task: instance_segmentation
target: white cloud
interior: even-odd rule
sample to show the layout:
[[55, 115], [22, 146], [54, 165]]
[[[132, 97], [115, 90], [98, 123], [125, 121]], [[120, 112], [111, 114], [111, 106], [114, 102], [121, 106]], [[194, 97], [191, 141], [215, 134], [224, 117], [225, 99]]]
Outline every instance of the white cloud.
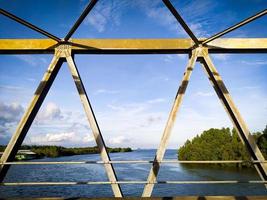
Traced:
[[157, 99], [152, 99], [147, 101], [147, 103], [152, 104], [157, 103], [161, 103], [166, 101], [166, 99], [162, 98], [155, 98]]
[[[143, 12], [146, 16], [162, 26], [176, 33], [180, 36], [188, 36], [184, 30], [180, 25], [175, 18], [164, 4], [159, 0], [148, 1], [138, 0], [133, 1], [101, 1], [97, 3], [95, 7], [85, 20], [85, 24], [93, 26], [98, 32], [104, 32], [107, 26], [119, 26], [120, 24], [121, 18], [130, 8], [137, 9]], [[191, 1], [187, 3], [182, 3], [184, 4], [180, 9], [178, 8], [177, 10], [182, 16], [189, 25], [189, 26], [196, 35], [200, 37], [207, 37], [207, 31], [214, 27], [211, 25], [214, 19], [207, 19], [206, 15], [210, 10], [210, 9], [214, 8], [217, 4], [210, 0], [206, 0], [200, 3], [195, 1]], [[175, 1], [174, 4], [175, 7]]]
[[26, 80], [31, 82], [35, 82], [37, 80], [34, 78], [26, 78]]
[[80, 134], [77, 133], [77, 132], [71, 131], [73, 132], [60, 132], [42, 133], [35, 133], [31, 135], [27, 138], [27, 143], [30, 144], [54, 145], [58, 145], [67, 146], [65, 145], [72, 146], [90, 146], [94, 140], [94, 138], [89, 134], [84, 134], [86, 135]]
[[212, 54], [212, 58], [222, 61], [228, 60], [226, 59], [230, 57], [226, 54]]
[[210, 0], [204, 0], [200, 3], [197, 1], [190, 0], [192, 1], [187, 1], [180, 4], [182, 4], [180, 8], [178, 11], [187, 23], [191, 29], [197, 37], [207, 37], [209, 36], [209, 32], [213, 31], [215, 26], [213, 25], [215, 24], [219, 14], [213, 16], [213, 18], [208, 18], [206, 17], [209, 12], [215, 8], [218, 4], [217, 2]]
[[205, 37], [207, 31], [203, 28], [202, 23], [191, 23], [193, 22], [189, 23], [189, 26], [194, 34], [198, 37]]
[[17, 92], [23, 90], [25, 90], [25, 88], [19, 86], [7, 85], [0, 85], [0, 91], [3, 90], [13, 90]]
[[95, 140], [93, 136], [89, 134], [85, 135], [83, 138], [83, 142], [87, 143], [92, 142]]
[[125, 142], [129, 141], [124, 137], [126, 136], [115, 136], [117, 137], [113, 137], [109, 139], [108, 140], [108, 144], [113, 145], [119, 145], [124, 144], [125, 146]]
[[13, 56], [24, 62], [30, 65], [31, 66], [49, 65], [47, 64], [49, 63], [47, 59], [43, 57], [35, 55], [15, 55]]
[[[145, 8], [145, 13], [146, 11], [147, 16], [155, 20], [160, 24], [163, 26], [164, 26], [171, 30], [174, 30], [180, 33], [181, 34], [185, 35], [185, 33], [183, 29], [179, 27], [179, 24], [174, 17], [167, 8], [163, 7], [159, 7], [158, 5], [152, 4], [152, 6], [148, 3]], [[145, 5], [144, 3], [143, 5]]]
[[195, 93], [196, 96], [209, 97], [214, 96], [214, 92], [203, 92], [199, 91]]
[[165, 55], [164, 57], [164, 61], [168, 63], [174, 62], [173, 61], [173, 56], [171, 55]]
[[175, 55], [179, 58], [177, 59], [184, 59], [188, 58], [188, 55], [186, 54], [177, 54]]
[[[126, 146], [145, 148], [156, 148], [160, 142], [161, 137], [167, 120], [169, 110], [162, 112], [156, 111], [157, 103], [162, 103], [164, 99], [159, 98], [157, 99], [148, 100], [141, 103], [136, 103], [110, 104], [107, 109], [100, 113], [96, 113], [97, 119], [104, 138], [108, 146], [119, 147], [128, 147]], [[66, 146], [94, 146], [95, 144], [88, 122], [84, 114], [79, 111], [66, 111], [58, 108], [54, 103], [47, 107], [46, 121], [41, 124], [34, 124], [25, 140], [26, 144], [50, 144]], [[177, 119], [171, 136], [169, 148], [176, 148], [187, 140], [207, 129], [211, 128], [232, 127], [228, 117], [217, 97], [205, 98], [211, 95], [209, 92], [196, 92], [199, 97], [196, 106], [191, 104], [183, 104], [177, 116]], [[267, 113], [267, 98], [258, 93], [253, 95], [248, 95], [245, 102], [240, 100], [241, 96], [235, 103], [239, 106], [240, 110], [248, 124], [252, 124], [252, 130], [259, 129], [267, 123], [264, 117]], [[11, 122], [13, 118], [17, 120], [23, 112], [23, 107], [17, 104], [12, 105], [0, 106], [1, 117], [10, 122], [3, 126], [0, 126], [0, 130], [5, 132], [9, 131], [5, 136], [1, 135], [1, 143], [10, 136], [10, 130], [16, 128], [16, 123]], [[258, 102], [252, 107], [249, 102]], [[204, 105], [206, 106], [201, 109], [197, 107]], [[54, 117], [59, 115], [53, 113], [60, 113], [60, 117]], [[2, 110], [9, 110], [5, 112]], [[12, 114], [12, 116], [5, 113]]]
[[40, 143], [40, 140], [44, 142], [62, 142], [64, 141], [73, 139], [75, 137], [75, 133], [74, 132], [71, 132], [67, 133], [50, 133], [44, 134], [46, 135], [39, 138], [38, 137]]
[[11, 133], [13, 133], [14, 130], [24, 111], [24, 109], [20, 104], [16, 103], [7, 104], [5, 103], [0, 102], [0, 144], [5, 144], [9, 141]]
[[142, 103], [132, 103], [116, 105], [108, 105], [109, 110], [101, 113], [98, 118], [99, 120], [99, 124], [104, 135], [104, 138], [107, 138], [107, 141], [112, 141], [113, 143], [118, 140], [123, 140], [122, 136], [117, 139], [116, 135], [120, 135], [119, 136], [123, 135], [128, 141], [121, 144], [121, 146], [144, 147], [144, 148], [153, 147], [157, 144], [160, 138], [161, 133], [164, 126], [164, 120], [166, 117], [166, 113], [154, 111], [153, 107], [155, 107], [155, 103], [150, 103], [146, 101]]
[[122, 13], [120, 12], [118, 7], [121, 7], [121, 3], [115, 3], [111, 1], [101, 1], [97, 3], [95, 7], [90, 14], [86, 17], [85, 22], [86, 25], [90, 25], [94, 27], [98, 32], [102, 32], [105, 31], [107, 25], [112, 26], [110, 25], [114, 25], [118, 26], [120, 23], [120, 17]]
[[250, 90], [258, 90], [262, 88], [259, 86], [255, 86], [257, 85], [253, 86], [244, 86], [236, 88], [233, 88], [233, 90], [245, 91]]
[[[211, 29], [210, 25], [213, 19], [207, 19], [205, 16], [211, 9], [217, 5], [217, 4], [210, 0], [205, 0], [200, 3], [196, 1], [190, 1], [185, 3], [181, 8], [176, 6], [176, 2], [172, 2], [174, 6], [189, 26], [194, 33], [199, 37], [203, 37], [207, 36], [207, 30]], [[144, 1], [138, 0], [140, 1], [134, 1], [136, 6], [142, 9], [147, 15], [149, 17], [168, 29], [176, 32], [180, 36], [188, 36], [177, 20], [175, 18], [164, 4], [160, 1]]]
[[242, 60], [241, 63], [247, 65], [251, 65], [255, 66], [260, 65], [267, 65], [267, 61], [266, 60], [262, 60], [248, 61]]
[[53, 120], [63, 119], [62, 111], [61, 110], [55, 103], [51, 102], [49, 102], [45, 107], [44, 109], [41, 109], [36, 118], [36, 123], [44, 123], [48, 121]]
[[95, 95], [104, 94], [116, 94], [121, 93], [117, 90], [111, 90], [103, 89], [99, 89], [94, 92]]
[[177, 54], [171, 55], [167, 54], [169, 55], [164, 55], [163, 58], [164, 62], [169, 63], [177, 62], [178, 60], [176, 59], [182, 60], [186, 59], [188, 56], [189, 55], [183, 54]]
[[95, 12], [92, 16], [88, 17], [86, 21], [85, 20], [86, 24], [89, 24], [96, 28], [98, 32], [102, 32], [106, 29], [105, 28], [107, 21], [106, 17], [105, 17], [99, 13], [97, 12]]
[[15, 122], [19, 120], [21, 116], [24, 111], [23, 107], [20, 104], [16, 103], [7, 104], [0, 102], [0, 124], [10, 123], [11, 122]]

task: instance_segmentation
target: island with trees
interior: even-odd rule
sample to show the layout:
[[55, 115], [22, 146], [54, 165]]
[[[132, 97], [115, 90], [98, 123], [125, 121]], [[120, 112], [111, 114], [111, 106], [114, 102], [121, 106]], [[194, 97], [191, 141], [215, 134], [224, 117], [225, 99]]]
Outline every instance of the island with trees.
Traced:
[[[22, 145], [20, 148], [20, 150], [30, 150], [30, 151], [35, 153], [36, 154], [36, 158], [51, 157], [70, 156], [74, 155], [91, 154], [95, 154], [99, 153], [99, 150], [97, 146], [93, 147], [73, 147], [69, 148], [61, 146], [49, 145], [40, 146], [38, 145]], [[125, 148], [113, 148], [107, 147], [107, 151], [110, 153], [125, 152], [130, 152], [133, 150], [129, 147]], [[3, 152], [6, 147], [7, 146], [0, 146], [0, 152]]]
[[[252, 164], [248, 161], [250, 161], [250, 157], [245, 146], [241, 141], [236, 130], [234, 129], [226, 128], [218, 129], [212, 128], [201, 133], [203, 134], [198, 135], [191, 140], [187, 140], [183, 146], [178, 149], [178, 159], [181, 160], [191, 161], [196, 160], [243, 160], [248, 162], [233, 164], [217, 164], [214, 166], [225, 166], [230, 167], [234, 166], [241, 167], [252, 167]], [[252, 133], [255, 140], [265, 159], [267, 158], [267, 126], [262, 132]]]

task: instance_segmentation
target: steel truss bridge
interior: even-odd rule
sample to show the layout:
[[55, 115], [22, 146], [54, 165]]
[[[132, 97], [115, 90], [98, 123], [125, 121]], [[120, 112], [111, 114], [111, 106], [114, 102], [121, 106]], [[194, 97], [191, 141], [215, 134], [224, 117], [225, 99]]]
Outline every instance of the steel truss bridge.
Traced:
[[[91, 0], [76, 22], [69, 31], [67, 35], [62, 39], [0, 8], [0, 13], [5, 16], [47, 37], [49, 39], [0, 39], [0, 54], [52, 54], [54, 55], [49, 66], [33, 96], [32, 100], [28, 106], [0, 160], [0, 186], [45, 185], [110, 184], [114, 193], [114, 197], [124, 197], [120, 185], [123, 184], [145, 184], [142, 197], [151, 197], [152, 192], [155, 184], [239, 184], [246, 183], [267, 185], [267, 164], [255, 141], [232, 99], [218, 71], [210, 58], [210, 54], [219, 53], [237, 53], [241, 54], [250, 53], [267, 53], [267, 38], [225, 38], [221, 39], [222, 36], [251, 22], [267, 14], [267, 8], [260, 12], [208, 38], [197, 38], [178, 12], [171, 3], [170, 0], [162, 0], [165, 5], [190, 37], [183, 40], [179, 38], [173, 39], [84, 39], [72, 38], [72, 36], [79, 26], [99, 0]], [[158, 148], [154, 160], [148, 161], [141, 160], [123, 161], [112, 161], [109, 156], [102, 134], [74, 60], [74, 54], [189, 54], [188, 63], [181, 81]], [[196, 62], [201, 64], [216, 93], [238, 133], [241, 139], [251, 156], [251, 160], [259, 175], [261, 180], [236, 181], [238, 180], [220, 181], [157, 181], [157, 177], [161, 163], [242, 163], [242, 160], [215, 161], [189, 161], [163, 160], [164, 156], [175, 120], [178, 111], [181, 106], [184, 95]], [[61, 67], [66, 61], [76, 86], [85, 112], [101, 155], [102, 161], [66, 162], [14, 162], [15, 156], [25, 137]], [[103, 164], [109, 181], [89, 182], [4, 182], [4, 179], [11, 165], [33, 165], [35, 164]], [[146, 181], [142, 180], [138, 181], [122, 181], [118, 180], [113, 167], [113, 163], [151, 163], [151, 169]], [[215, 199], [218, 197], [173, 197], [171, 199]], [[228, 196], [218, 198], [231, 199], [243, 199], [243, 197], [236, 197]], [[244, 199], [266, 199], [267, 197], [244, 197]]]

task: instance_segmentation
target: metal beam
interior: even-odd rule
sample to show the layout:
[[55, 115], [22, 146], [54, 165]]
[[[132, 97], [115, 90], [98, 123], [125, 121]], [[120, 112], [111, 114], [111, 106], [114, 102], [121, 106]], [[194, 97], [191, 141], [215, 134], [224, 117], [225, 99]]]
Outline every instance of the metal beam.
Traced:
[[148, 184], [145, 185], [142, 197], [150, 197], [152, 193], [154, 186], [155, 185], [150, 183], [155, 182], [159, 171], [160, 166], [159, 163], [162, 162], [168, 143], [174, 124], [176, 117], [178, 111], [182, 102], [188, 83], [195, 65], [196, 60], [198, 55], [199, 49], [197, 48], [197, 49], [193, 50], [191, 57], [188, 62], [185, 72], [176, 95], [175, 100], [168, 119], [161, 139], [160, 144], [155, 156], [154, 161], [147, 179]]
[[67, 41], [70, 39], [70, 38], [74, 33], [80, 25], [82, 22], [93, 8], [97, 2], [99, 0], [91, 0], [90, 2], [83, 12], [73, 26], [65, 37], [64, 40]]
[[186, 32], [191, 38], [195, 43], [198, 47], [199, 43], [199, 40], [197, 38], [186, 23], [181, 16], [174, 7], [169, 0], [163, 0], [163, 1], [166, 6], [170, 11], [176, 19]]
[[267, 15], [267, 9], [266, 9], [262, 11], [242, 21], [222, 31], [218, 33], [203, 41], [202, 44], [206, 44], [226, 34], [234, 30], [239, 28], [244, 25], [249, 23], [265, 15], [266, 13]]
[[[52, 60], [50, 65], [49, 65], [48, 69], [45, 73], [43, 78], [40, 83], [30, 103], [21, 120], [18, 125], [16, 130], [8, 144], [0, 160], [3, 164], [13, 161], [17, 152], [23, 141], [31, 125], [49, 90], [61, 66], [63, 62], [63, 61], [57, 53], [56, 53]], [[4, 179], [6, 174], [10, 166], [10, 165], [0, 165], [0, 181], [1, 183]]]
[[69, 53], [66, 57], [67, 62], [74, 81], [76, 86], [83, 106], [88, 120], [94, 136], [96, 142], [99, 149], [101, 158], [102, 158], [103, 162], [105, 162], [104, 166], [108, 177], [110, 182], [115, 184], [111, 184], [112, 189], [115, 197], [123, 197], [122, 192], [120, 187], [118, 183], [116, 183], [117, 179], [112, 163], [108, 163], [110, 162], [110, 158], [103, 138], [94, 113], [92, 108], [90, 102], [83, 84], [77, 68], [71, 55], [70, 50]]
[[42, 29], [16, 16], [8, 12], [3, 9], [0, 8], [0, 13], [9, 18], [29, 28], [37, 32], [41, 33], [41, 34], [58, 42], [61, 42], [61, 39]]
[[[115, 160], [107, 162], [101, 161], [93, 161], [89, 160], [91, 161], [27, 161], [11, 162], [7, 162], [2, 165], [55, 165], [59, 164], [63, 165], [74, 164], [110, 164], [108, 163], [117, 164], [137, 164], [135, 163], [142, 164], [148, 164], [155, 163], [155, 161], [153, 160]], [[231, 164], [238, 163], [267, 163], [267, 161], [257, 161], [237, 160], [199, 160], [195, 161], [181, 160], [177, 160], [172, 159], [174, 160], [167, 160], [157, 161], [157, 163], [163, 164], [167, 163], [171, 163], [178, 164], [176, 163], [187, 164], [212, 164], [231, 163]]]
[[[97, 53], [104, 54], [141, 54], [156, 53], [160, 54], [165, 53], [189, 53], [192, 51], [194, 44], [191, 39], [184, 39], [179, 38], [175, 39], [72, 39], [69, 45], [71, 45], [72, 53], [79, 54], [93, 54]], [[243, 38], [226, 38], [224, 39], [218, 39], [211, 42], [206, 46], [208, 48], [210, 53], [267, 53], [267, 38], [251, 38], [247, 39]], [[44, 53], [49, 54], [53, 54], [55, 49], [58, 45], [54, 40], [48, 39], [0, 39], [0, 54], [40, 54]]]
[[[262, 154], [257, 145], [254, 138], [250, 133], [248, 128], [246, 124], [234, 103], [222, 79], [217, 70], [213, 64], [208, 54], [208, 50], [203, 48], [200, 55], [200, 61], [208, 77], [216, 92], [224, 107], [239, 135], [239, 136], [247, 148], [251, 156], [251, 160], [265, 161], [265, 159]], [[259, 162], [260, 163], [253, 163], [263, 181], [267, 181], [267, 163], [263, 163]]]
[[[266, 200], [267, 196], [266, 195], [256, 196], [209, 196], [174, 196], [170, 197], [169, 194], [165, 194], [169, 196], [159, 197], [152, 197], [148, 199], [146, 198], [147, 199], [144, 198], [143, 200]], [[62, 197], [37, 197], [39, 198], [34, 197], [30, 198], [31, 197], [19, 197], [20, 200], [70, 200], [70, 198]], [[75, 200], [91, 200], [95, 199], [100, 200], [118, 200], [118, 199], [119, 198], [111, 197], [99, 197], [95, 198], [75, 197]], [[142, 200], [140, 197], [123, 197], [125, 198], [120, 198], [119, 200]], [[19, 198], [1, 198], [4, 200], [16, 200]]]
[[[148, 183], [147, 181], [139, 180], [136, 180], [132, 181], [118, 181], [114, 182], [106, 181], [89, 181], [69, 182], [6, 182], [0, 183], [0, 186], [34, 186], [61, 185], [102, 185], [123, 184], [177, 184], [175, 185], [183, 184], [181, 185], [190, 184], [240, 184], [267, 184], [267, 181], [255, 180], [210, 180], [204, 181], [206, 180], [186, 181], [166, 181], [164, 180], [160, 181], [156, 181], [152, 183]], [[143, 198], [149, 200], [151, 199], [145, 198]]]

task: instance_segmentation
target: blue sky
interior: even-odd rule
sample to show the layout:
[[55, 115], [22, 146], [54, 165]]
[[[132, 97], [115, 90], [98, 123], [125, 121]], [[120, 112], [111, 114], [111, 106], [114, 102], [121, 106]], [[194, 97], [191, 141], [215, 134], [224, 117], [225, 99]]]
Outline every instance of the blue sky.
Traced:
[[[127, 146], [145, 148], [156, 148], [159, 143], [170, 109], [188, 59], [187, 55], [173, 55], [76, 55], [75, 59], [107, 145], [112, 146]], [[83, 22], [73, 37], [80, 38], [184, 38], [188, 37], [160, 0], [135, 1], [125, 0], [99, 0], [96, 6]], [[25, 140], [26, 144], [52, 144], [68, 146], [86, 146], [95, 144], [77, 93], [66, 64], [64, 64], [56, 79]], [[267, 123], [267, 84], [266, 80], [267, 70], [267, 59], [266, 54], [246, 54], [242, 55], [216, 54], [211, 56], [215, 65], [222, 76], [236, 104], [252, 132], [263, 130]], [[0, 144], [7, 143], [50, 62], [53, 55], [0, 55]], [[169, 148], [176, 148], [187, 140], [209, 128], [233, 127], [200, 65], [197, 64], [187, 91], [170, 140]], [[172, 0], [173, 4], [198, 37], [208, 37], [262, 10], [267, 8], [267, 0], [252, 0], [222, 1], [202, 0], [178, 1]], [[0, 0], [0, 7], [60, 37], [64, 37], [89, 1], [60, 0], [42, 1], [27, 0], [23, 1], [14, 1]], [[43, 36], [20, 25], [3, 16], [0, 16], [0, 38], [43, 38]], [[223, 37], [267, 37], [267, 17], [265, 16]]]

